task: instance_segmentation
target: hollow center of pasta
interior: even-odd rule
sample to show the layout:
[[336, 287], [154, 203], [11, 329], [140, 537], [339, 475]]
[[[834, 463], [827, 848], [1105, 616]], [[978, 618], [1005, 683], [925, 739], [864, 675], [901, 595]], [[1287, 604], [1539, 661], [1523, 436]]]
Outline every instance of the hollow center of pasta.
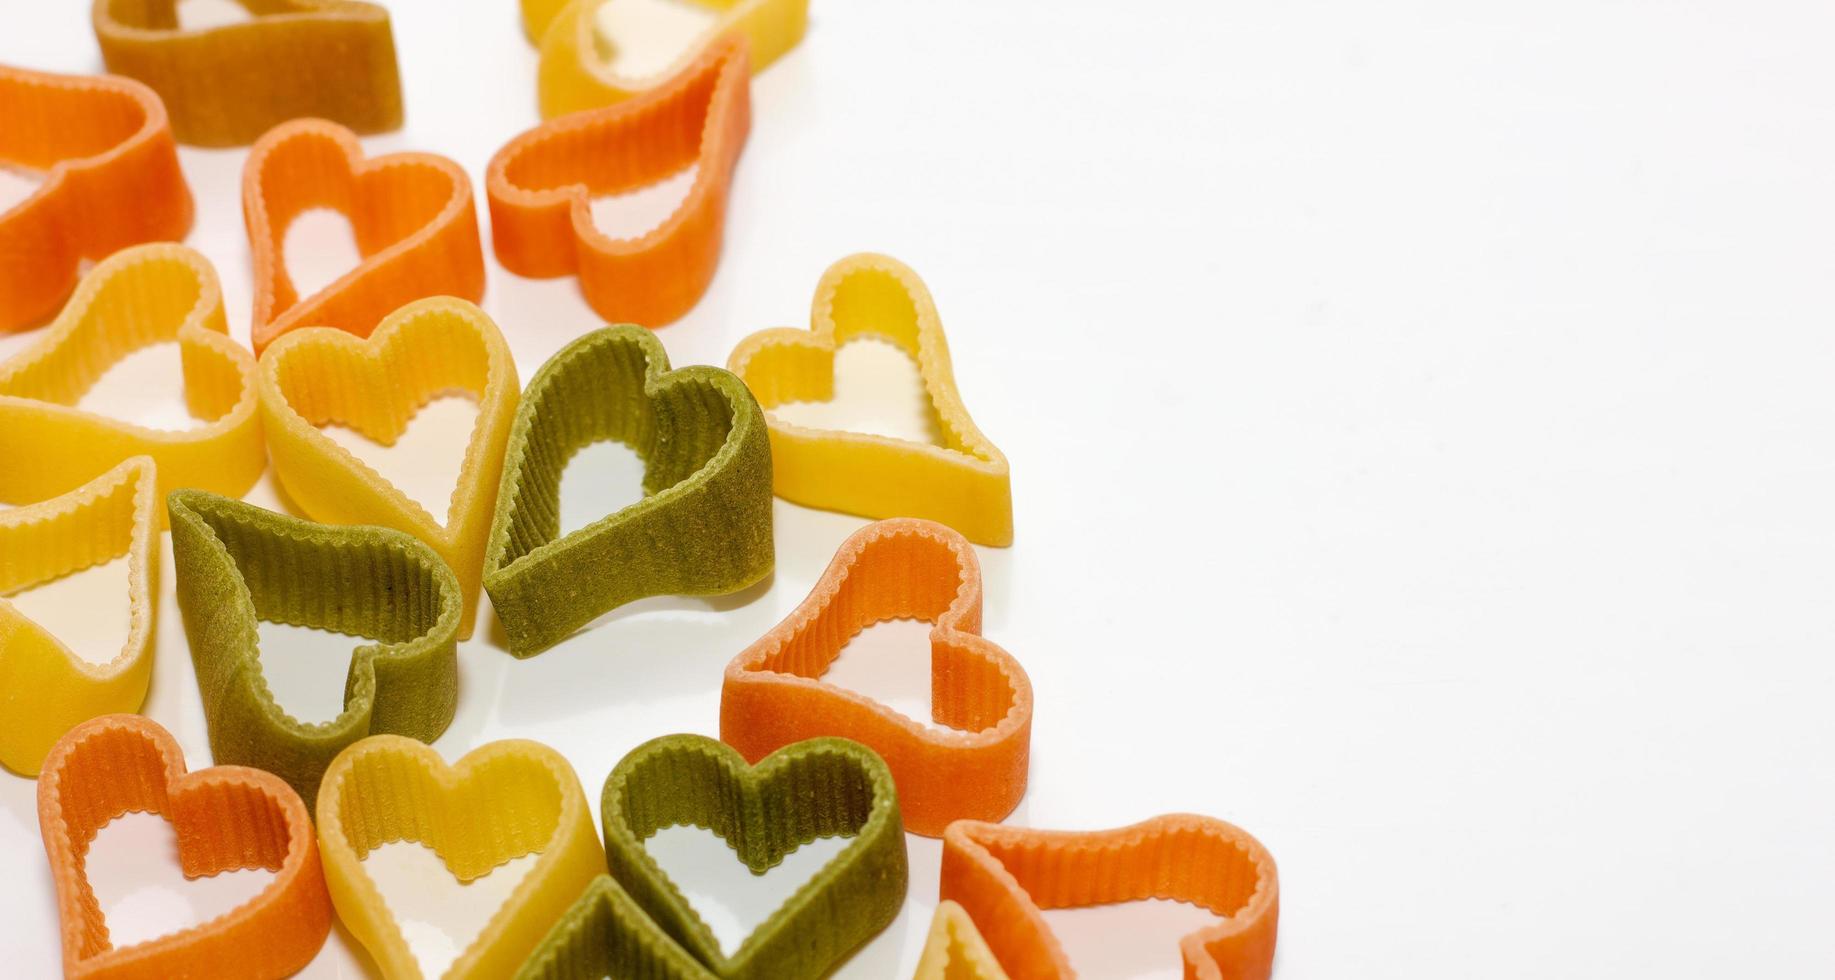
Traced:
[[640, 239], [666, 222], [680, 207], [687, 197], [699, 172], [699, 163], [691, 163], [686, 168], [652, 183], [631, 189], [602, 195], [594, 198], [591, 204], [593, 222], [600, 232], [613, 239], [626, 240]]
[[940, 731], [954, 730], [935, 721], [932, 703], [932, 647], [930, 637], [935, 624], [918, 618], [900, 618], [870, 624], [849, 640], [821, 675], [823, 682], [859, 693], [914, 720]]
[[131, 351], [106, 369], [76, 403], [75, 408], [160, 431], [182, 431], [207, 425], [211, 421], [194, 416], [187, 405], [184, 389], [182, 351], [177, 341], [162, 341]]
[[179, 27], [184, 30], [201, 30], [253, 20], [252, 12], [235, 0], [180, 0], [174, 8]]
[[365, 871], [378, 886], [424, 976], [440, 978], [476, 938], [541, 856], [533, 853], [511, 859], [483, 876], [464, 881], [457, 878], [433, 848], [418, 841], [395, 841], [380, 845], [361, 860]]
[[363, 258], [352, 224], [343, 212], [327, 207], [313, 207], [303, 211], [289, 223], [285, 231], [281, 256], [298, 295], [309, 296], [317, 293], [359, 264]]
[[680, 0], [608, 0], [594, 12], [594, 36], [596, 56], [609, 72], [628, 79], [647, 79], [663, 74], [702, 40], [718, 21], [718, 15], [709, 7]]
[[98, 832], [86, 855], [85, 873], [109, 929], [109, 940], [115, 948], [124, 948], [200, 925], [252, 900], [273, 881], [276, 872], [263, 868], [234, 869], [188, 879], [180, 866], [177, 834], [171, 824], [159, 814], [132, 812], [113, 819]]
[[392, 444], [382, 444], [354, 428], [332, 423], [320, 429], [334, 442], [346, 449], [426, 510], [443, 527], [449, 518], [450, 504], [479, 415], [477, 401], [467, 393], [450, 393], [436, 396], [418, 410]]
[[42, 182], [44, 176], [36, 171], [10, 165], [0, 162], [0, 213], [3, 213], [22, 202], [35, 193]]
[[934, 407], [926, 392], [916, 362], [895, 344], [877, 337], [866, 336], [843, 343], [835, 353], [833, 398], [827, 400], [788, 402], [771, 407], [770, 414], [779, 420], [807, 428], [865, 433], [942, 446], [941, 427]]
[[801, 887], [847, 847], [852, 838], [835, 836], [819, 838], [784, 854], [782, 863], [758, 875], [737, 860], [731, 845], [710, 830], [686, 824], [665, 828], [645, 842], [645, 849], [707, 924], [726, 955], [734, 954], [746, 938]]
[[90, 664], [105, 665], [120, 657], [132, 628], [128, 596], [130, 589], [130, 558], [124, 553], [110, 560], [34, 585], [6, 597], [18, 611], [65, 645], [76, 657]]
[[1218, 923], [1218, 915], [1194, 903], [1165, 899], [1146, 899], [1094, 906], [1043, 910], [1043, 915], [1080, 977], [1126, 977], [1138, 980], [1178, 980], [1184, 976], [1179, 943], [1187, 935]]

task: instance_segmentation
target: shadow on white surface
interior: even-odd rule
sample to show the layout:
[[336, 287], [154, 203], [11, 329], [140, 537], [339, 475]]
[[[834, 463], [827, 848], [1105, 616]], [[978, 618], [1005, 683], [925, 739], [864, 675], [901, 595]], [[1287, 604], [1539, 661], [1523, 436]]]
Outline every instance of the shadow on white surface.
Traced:
[[782, 863], [761, 875], [754, 875], [739, 859], [727, 842], [709, 830], [693, 826], [674, 826], [663, 829], [644, 843], [646, 849], [710, 928], [725, 953], [732, 954], [748, 935], [799, 888], [845, 849], [852, 839], [841, 837], [820, 838], [786, 855]]
[[664, 72], [717, 23], [718, 15], [708, 8], [678, 0], [609, 0], [595, 12], [596, 55], [610, 70], [624, 77], [642, 79]]
[[473, 940], [538, 859], [537, 853], [518, 857], [469, 882], [459, 882], [433, 848], [412, 840], [382, 844], [363, 858], [362, 866], [379, 890], [426, 977], [440, 977]]
[[[508, 725], [559, 724], [576, 717], [609, 710], [657, 712], [666, 716], [672, 706], [678, 719], [682, 714], [680, 700], [710, 693], [709, 677], [717, 678], [736, 649], [702, 639], [728, 636], [723, 616], [751, 605], [771, 593], [772, 577], [739, 592], [717, 597], [657, 596], [629, 603], [605, 614], [550, 649], [517, 664], [503, 676], [499, 696], [499, 720]], [[587, 658], [593, 665], [591, 678], [570, 684], [556, 684], [557, 679], [578, 673], [578, 658]], [[500, 628], [493, 618], [489, 625], [493, 644], [502, 644]], [[680, 721], [654, 729], [656, 734], [684, 729]], [[698, 710], [690, 717], [704, 717]]]
[[274, 872], [262, 868], [227, 871], [210, 876], [186, 879], [179, 864], [177, 834], [162, 816], [145, 813], [128, 813], [105, 824], [90, 847], [84, 868], [104, 918], [112, 945], [119, 949], [210, 921], [255, 897], [274, 879]]
[[836, 353], [834, 398], [820, 402], [794, 402], [778, 405], [770, 411], [774, 417], [799, 426], [874, 434], [938, 445], [941, 435], [939, 422], [926, 394], [916, 362], [899, 347], [876, 337], [862, 337], [843, 344]]
[[130, 632], [129, 595], [129, 561], [125, 555], [29, 588], [7, 597], [21, 613], [65, 644], [81, 661], [105, 665], [120, 655]]

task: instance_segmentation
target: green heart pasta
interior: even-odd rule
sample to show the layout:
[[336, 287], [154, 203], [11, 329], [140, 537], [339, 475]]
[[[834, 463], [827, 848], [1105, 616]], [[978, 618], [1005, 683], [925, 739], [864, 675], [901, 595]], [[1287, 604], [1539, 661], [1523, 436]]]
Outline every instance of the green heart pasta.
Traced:
[[[821, 977], [895, 919], [907, 893], [907, 856], [895, 785], [888, 766], [870, 748], [847, 739], [824, 737], [788, 745], [750, 767], [735, 749], [699, 735], [670, 735], [651, 740], [626, 755], [607, 778], [602, 797], [602, 821], [611, 875], [662, 930], [717, 976], [729, 980], [774, 980]], [[664, 827], [698, 825], [723, 838], [755, 875], [764, 873], [797, 848], [821, 837], [850, 836], [854, 839], [767, 918], [729, 957], [723, 952], [713, 933], [645, 848], [644, 842]]]
[[[727, 595], [759, 581], [773, 570], [771, 451], [763, 411], [737, 376], [709, 365], [671, 370], [662, 343], [642, 327], [623, 325], [596, 330], [567, 345], [542, 366], [524, 393], [508, 441], [492, 530], [485, 554], [483, 581], [514, 656], [538, 654], [614, 607], [652, 595]], [[589, 444], [613, 439], [632, 448], [645, 462], [644, 499], [563, 536], [560, 532], [560, 476], [573, 455]]]
[[[457, 578], [431, 548], [405, 533], [378, 527], [323, 525], [282, 515], [203, 491], [183, 489], [168, 495], [177, 595], [189, 642], [215, 762], [253, 766], [280, 775], [312, 806], [325, 770], [342, 749], [370, 734], [396, 734], [430, 742], [443, 733], [454, 716], [458, 684], [456, 642], [463, 602]], [[320, 628], [379, 641], [356, 647], [349, 665], [342, 713], [327, 723], [308, 723], [292, 717], [277, 703], [264, 678], [258, 650], [257, 620]]]
[[601, 874], [556, 924], [518, 972], [515, 980], [574, 980], [608, 977], [654, 980], [716, 980], [715, 976], [667, 936], [611, 877]]

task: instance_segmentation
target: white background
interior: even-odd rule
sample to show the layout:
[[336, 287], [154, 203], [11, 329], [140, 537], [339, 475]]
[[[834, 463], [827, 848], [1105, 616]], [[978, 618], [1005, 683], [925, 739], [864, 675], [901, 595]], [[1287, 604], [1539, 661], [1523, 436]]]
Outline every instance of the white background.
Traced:
[[[935, 292], [970, 412], [1013, 462], [1017, 544], [985, 550], [986, 632], [1027, 666], [1038, 698], [1030, 792], [1014, 823], [1097, 829], [1176, 809], [1215, 814], [1257, 833], [1281, 864], [1281, 978], [1826, 977], [1835, 974], [1835, 445], [1835, 62], [1827, 56], [1835, 10], [1813, 2], [1031, 3], [816, 1], [808, 38], [754, 82], [755, 129], [736, 174], [723, 263], [705, 300], [660, 335], [677, 363], [721, 363], [738, 338], [767, 325], [805, 325], [810, 292], [826, 264], [856, 249], [882, 250], [910, 262]], [[568, 754], [590, 797], [625, 750], [666, 731], [715, 732], [721, 666], [797, 603], [858, 519], [778, 503], [776, 578], [733, 604], [664, 599], [634, 605], [541, 657], [518, 663], [480, 637], [463, 645], [460, 713], [436, 747], [449, 758], [497, 737], [534, 737]], [[409, 122], [365, 147], [441, 151], [480, 177], [495, 148], [534, 122], [533, 61], [511, 2], [398, 1], [392, 8]], [[96, 878], [118, 938], [183, 925], [233, 904], [234, 882], [175, 883], [156, 825], [124, 821], [98, 844]], [[0, 773], [0, 951], [12, 976], [56, 973], [55, 912], [27, 780]], [[1176, 936], [1209, 920], [1170, 904], [1052, 914], [1086, 976], [1177, 976]], [[501, 881], [462, 888], [405, 844], [372, 858], [430, 964], [465, 944]], [[246, 339], [251, 287], [236, 184], [245, 152], [183, 150], [200, 217], [189, 240], [219, 267], [236, 336]], [[728, 938], [769, 911], [822, 852], [754, 886], [715, 842], [672, 831], [656, 847]], [[524, 281], [492, 266], [486, 299], [526, 377], [559, 345], [598, 323], [570, 280]], [[0, 0], [0, 62], [69, 72], [100, 69], [84, 3]], [[335, 713], [349, 641], [275, 629], [263, 653], [283, 702], [305, 718]], [[176, 732], [195, 767], [210, 761], [167, 559], [150, 714]], [[840, 973], [849, 978], [909, 976], [935, 901], [938, 844], [913, 836], [906, 913]], [[400, 448], [364, 454], [429, 500], [443, 500], [467, 423], [464, 404], [437, 403]], [[838, 676], [903, 706], [924, 704], [924, 633], [898, 625], [849, 650]], [[912, 419], [910, 369], [881, 351], [849, 349], [859, 399], [822, 417], [895, 430]], [[22, 607], [88, 640], [121, 596], [106, 567], [24, 596]], [[569, 472], [566, 508], [576, 524], [635, 498], [635, 464], [620, 450], [593, 453]], [[89, 403], [156, 421], [179, 403], [173, 373], [148, 354], [108, 378]], [[336, 270], [349, 255], [337, 225], [302, 231], [293, 266]], [[361, 953], [338, 931], [307, 975], [365, 977]], [[277, 505], [268, 477], [249, 499]]]

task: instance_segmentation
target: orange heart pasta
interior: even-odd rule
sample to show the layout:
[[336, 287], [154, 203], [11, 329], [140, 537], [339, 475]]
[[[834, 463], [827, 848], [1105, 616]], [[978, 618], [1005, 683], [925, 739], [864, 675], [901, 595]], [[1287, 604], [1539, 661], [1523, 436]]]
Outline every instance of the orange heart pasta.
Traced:
[[1014, 980], [1071, 980], [1075, 974], [1057, 938], [1040, 911], [1155, 898], [1192, 902], [1224, 918], [1221, 923], [1184, 936], [1178, 945], [1189, 980], [1269, 980], [1275, 950], [1279, 907], [1279, 883], [1273, 858], [1253, 836], [1222, 820], [1189, 814], [1172, 814], [1107, 831], [1047, 831], [964, 820], [950, 826], [944, 836], [940, 897], [958, 902], [972, 918], [995, 956]]
[[30, 327], [54, 313], [75, 284], [82, 260], [98, 261], [133, 243], [183, 239], [193, 223], [193, 200], [182, 175], [167, 110], [151, 89], [132, 80], [110, 76], [59, 75], [0, 65], [0, 163], [42, 173], [43, 181], [22, 201], [0, 213], [0, 333]]
[[[250, 332], [257, 354], [288, 330], [310, 326], [331, 326], [362, 337], [367, 336], [385, 316], [412, 300], [441, 294], [478, 302], [484, 291], [483, 259], [470, 183], [463, 169], [450, 159], [430, 153], [396, 153], [366, 159], [354, 134], [348, 128], [322, 120], [302, 119], [276, 126], [252, 146], [243, 171], [243, 207], [255, 274], [255, 298]], [[358, 265], [318, 292], [301, 298], [283, 261], [284, 237], [293, 219], [312, 208], [333, 208], [348, 217], [362, 258]]]
[[[896, 779], [906, 830], [939, 837], [951, 821], [965, 818], [999, 820], [1016, 808], [1027, 787], [1033, 700], [1027, 673], [1005, 650], [980, 636], [982, 581], [974, 550], [962, 536], [934, 522], [899, 519], [875, 522], [844, 542], [807, 599], [775, 628], [736, 657], [726, 670], [721, 703], [721, 738], [752, 762], [787, 744], [823, 735], [847, 737], [871, 747], [883, 757]], [[860, 694], [820, 681], [847, 642], [872, 623], [901, 618], [928, 619], [935, 623], [930, 635], [933, 716], [952, 731], [939, 731]]]
[[[492, 159], [486, 178], [495, 250], [504, 267], [521, 276], [548, 277], [576, 274], [588, 304], [608, 321], [630, 321], [653, 329], [675, 321], [692, 309], [711, 282], [721, 251], [731, 176], [750, 129], [749, 73], [745, 42], [733, 37], [715, 44], [671, 79], [630, 102], [555, 119], [514, 138]], [[699, 168], [686, 198], [661, 225], [634, 239], [615, 239], [597, 229], [591, 211], [591, 196], [631, 190], [670, 177], [692, 164]]]
[[[178, 742], [158, 724], [136, 715], [106, 715], [77, 726], [52, 749], [38, 783], [38, 818], [57, 893], [66, 977], [75, 980], [165, 980], [178, 977], [282, 978], [301, 970], [314, 958], [329, 933], [332, 912], [309, 811], [278, 776], [232, 765], [187, 772]], [[167, 818], [177, 832], [179, 864], [189, 878], [245, 867], [273, 870], [273, 880], [248, 902], [200, 925], [132, 946], [114, 947], [85, 872], [85, 857], [98, 832], [111, 820], [127, 812], [151, 812]]]

